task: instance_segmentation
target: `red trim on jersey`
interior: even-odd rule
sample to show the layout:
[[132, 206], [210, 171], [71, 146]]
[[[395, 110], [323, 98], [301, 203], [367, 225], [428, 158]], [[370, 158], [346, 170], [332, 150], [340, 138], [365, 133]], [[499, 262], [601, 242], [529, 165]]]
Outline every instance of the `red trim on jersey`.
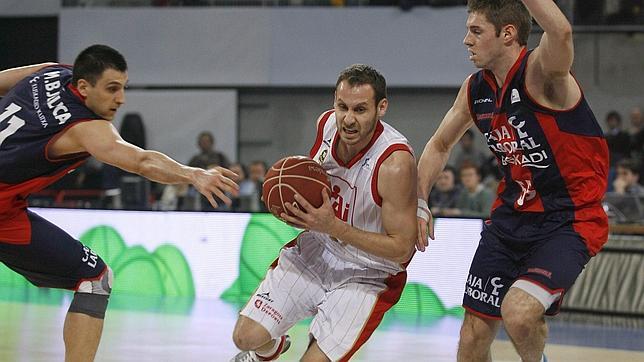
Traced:
[[45, 146], [44, 153], [45, 159], [50, 162], [61, 162], [71, 160], [76, 158], [85, 157], [89, 156], [90, 154], [86, 152], [81, 152], [64, 155], [59, 158], [49, 158], [49, 149], [50, 145], [58, 139], [71, 127], [82, 122], [92, 121], [94, 119], [80, 119], [66, 126], [49, 140]]
[[468, 78], [467, 91], [467, 102], [469, 111], [473, 121], [478, 124], [478, 120], [475, 113], [473, 109], [473, 106], [471, 94], [472, 78], [476, 75], [472, 75]]
[[488, 70], [484, 70], [483, 75], [484, 80], [485, 80], [492, 89], [496, 97], [496, 95], [498, 87], [496, 80], [492, 72]]
[[511, 82], [521, 65], [523, 59], [527, 53], [527, 49], [524, 45], [517, 59], [507, 74], [503, 84], [501, 93], [500, 97], [496, 99], [496, 104], [499, 109], [502, 104], [508, 86]]
[[372, 197], [375, 202], [378, 206], [382, 206], [382, 198], [378, 192], [378, 177], [379, 169], [381, 165], [393, 152], [398, 151], [406, 151], [413, 155], [412, 151], [408, 145], [400, 143], [401, 144], [393, 144], [387, 147], [387, 148], [380, 156], [377, 161], [374, 169], [372, 178], [371, 183], [371, 191]]
[[11, 218], [27, 206], [26, 199], [30, 193], [37, 192], [43, 189], [64, 176], [71, 170], [82, 164], [86, 160], [81, 160], [52, 175], [39, 177], [17, 184], [4, 184], [0, 183], [0, 207], [0, 220]]
[[[594, 256], [608, 240], [608, 220], [601, 203], [607, 184], [608, 156], [607, 143], [603, 138], [592, 136], [573, 135], [560, 131], [554, 117], [534, 112], [549, 143], [561, 176], [575, 208], [573, 228], [584, 240], [591, 255]], [[589, 179], [597, 179], [590, 183]]]
[[93, 281], [100, 280], [105, 273], [106, 273], [108, 269], [106, 265], [104, 268], [98, 276], [92, 278], [88, 278], [80, 279], [72, 290], [72, 288], [68, 289], [71, 290], [77, 291], [80, 286], [81, 283], [87, 281]]
[[83, 96], [76, 87], [69, 83], [67, 87], [72, 93], [74, 95], [81, 100], [84, 105], [86, 98], [86, 97]]
[[14, 215], [9, 219], [3, 219], [0, 225], [0, 243], [5, 243], [19, 245], [25, 245], [31, 243], [31, 224], [24, 208], [21, 208], [18, 213]]
[[341, 160], [337, 154], [337, 152], [339, 141], [339, 131], [337, 129], [333, 140], [332, 155], [340, 167], [350, 168], [362, 158], [375, 142], [382, 133], [384, 131], [384, 127], [378, 119], [375, 130], [368, 144], [362, 149], [346, 164]]
[[382, 320], [385, 313], [398, 302], [406, 282], [407, 272], [403, 271], [389, 277], [385, 281], [386, 289], [380, 293], [368, 319], [363, 326], [362, 330], [353, 346], [345, 355], [340, 358], [340, 362], [348, 361], [355, 353], [370, 337]]
[[[505, 181], [505, 177], [503, 177], [499, 183], [497, 189], [497, 196], [494, 202], [491, 207], [491, 210], [490, 215], [494, 210], [503, 205], [503, 201], [500, 196], [505, 190], [506, 183]], [[500, 165], [500, 161], [497, 156], [497, 160]]]
[[485, 313], [481, 312], [475, 310], [470, 307], [466, 306], [463, 305], [463, 308], [468, 312], [480, 318], [487, 319], [498, 320], [502, 320], [502, 317], [490, 315]]
[[328, 110], [322, 114], [320, 120], [317, 125], [317, 129], [316, 140], [314, 144], [309, 153], [309, 158], [313, 158], [318, 151], [323, 141], [323, 137], [324, 129], [326, 123], [330, 117], [335, 111], [333, 110]]

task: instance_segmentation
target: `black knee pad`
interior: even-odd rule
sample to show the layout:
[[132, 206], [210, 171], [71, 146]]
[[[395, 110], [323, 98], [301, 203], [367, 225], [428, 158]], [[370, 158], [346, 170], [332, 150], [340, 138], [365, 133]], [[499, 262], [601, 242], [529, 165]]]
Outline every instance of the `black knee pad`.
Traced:
[[106, 308], [107, 310], [108, 299], [111, 292], [111, 286], [113, 278], [113, 272], [108, 266], [99, 279], [95, 280], [87, 280], [80, 283], [75, 294], [69, 309], [69, 312], [80, 313], [88, 315], [95, 318], [104, 319]]
[[68, 311], [69, 312], [85, 314], [98, 319], [104, 319], [108, 303], [109, 295], [99, 294], [94, 294], [82, 293], [76, 292]]

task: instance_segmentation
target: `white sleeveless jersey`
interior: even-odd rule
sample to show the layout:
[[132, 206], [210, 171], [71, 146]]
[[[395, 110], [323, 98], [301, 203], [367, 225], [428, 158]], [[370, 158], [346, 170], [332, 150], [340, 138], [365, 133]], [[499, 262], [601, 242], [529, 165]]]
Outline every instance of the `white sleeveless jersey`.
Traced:
[[[383, 161], [395, 151], [403, 150], [409, 152], [413, 155], [413, 151], [407, 139], [395, 129], [384, 122], [378, 121], [374, 135], [369, 144], [346, 164], [337, 157], [337, 149], [338, 137], [335, 114], [333, 109], [324, 113], [318, 125], [316, 141], [310, 152], [310, 157], [322, 165], [330, 177], [332, 192], [331, 200], [337, 217], [358, 229], [371, 232], [384, 233], [381, 209], [382, 200], [378, 193], [377, 181], [379, 168]], [[316, 240], [320, 241], [329, 252], [357, 268], [375, 269], [391, 274], [395, 274], [405, 269], [401, 264], [379, 257], [337, 240], [324, 233], [311, 232]]]

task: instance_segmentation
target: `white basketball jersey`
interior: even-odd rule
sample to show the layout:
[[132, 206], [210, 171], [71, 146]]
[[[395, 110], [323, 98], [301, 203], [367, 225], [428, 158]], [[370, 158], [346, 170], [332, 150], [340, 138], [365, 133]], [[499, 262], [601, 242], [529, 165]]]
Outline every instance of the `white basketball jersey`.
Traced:
[[[379, 168], [383, 161], [395, 151], [403, 150], [413, 154], [412, 148], [406, 138], [392, 127], [382, 121], [378, 121], [375, 132], [369, 144], [346, 164], [337, 157], [337, 149], [338, 137], [334, 110], [324, 112], [318, 126], [316, 141], [310, 152], [310, 157], [321, 164], [330, 177], [332, 193], [331, 201], [337, 217], [358, 229], [371, 232], [384, 233], [382, 222], [381, 204], [382, 200], [378, 193], [377, 181]], [[352, 246], [336, 240], [326, 234], [314, 232], [316, 240], [321, 241], [329, 251], [339, 258], [354, 264], [360, 268], [371, 268], [393, 274], [400, 272], [404, 269], [400, 264], [381, 257], [376, 256]]]

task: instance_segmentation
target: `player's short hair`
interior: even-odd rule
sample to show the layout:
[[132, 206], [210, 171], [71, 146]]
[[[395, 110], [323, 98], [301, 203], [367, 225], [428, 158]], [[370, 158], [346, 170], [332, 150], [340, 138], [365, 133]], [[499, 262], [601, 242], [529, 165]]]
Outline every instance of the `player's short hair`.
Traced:
[[374, 91], [376, 105], [383, 99], [387, 97], [386, 82], [384, 77], [374, 68], [368, 65], [362, 64], [353, 64], [342, 71], [339, 75], [336, 84], [336, 90], [340, 83], [346, 80], [350, 86], [355, 86], [367, 84], [371, 86]]
[[468, 0], [467, 4], [469, 13], [474, 12], [484, 14], [489, 22], [493, 24], [495, 28], [497, 38], [500, 34], [503, 26], [510, 24], [514, 25], [517, 29], [518, 33], [518, 41], [521, 46], [526, 46], [532, 24], [532, 18], [529, 12], [523, 3], [518, 0]]
[[113, 69], [122, 72], [127, 72], [127, 63], [124, 57], [117, 50], [105, 45], [97, 44], [88, 47], [79, 53], [75, 60], [73, 68], [72, 83], [75, 87], [80, 79], [86, 79], [91, 85], [95, 85], [97, 81], [106, 69]]

